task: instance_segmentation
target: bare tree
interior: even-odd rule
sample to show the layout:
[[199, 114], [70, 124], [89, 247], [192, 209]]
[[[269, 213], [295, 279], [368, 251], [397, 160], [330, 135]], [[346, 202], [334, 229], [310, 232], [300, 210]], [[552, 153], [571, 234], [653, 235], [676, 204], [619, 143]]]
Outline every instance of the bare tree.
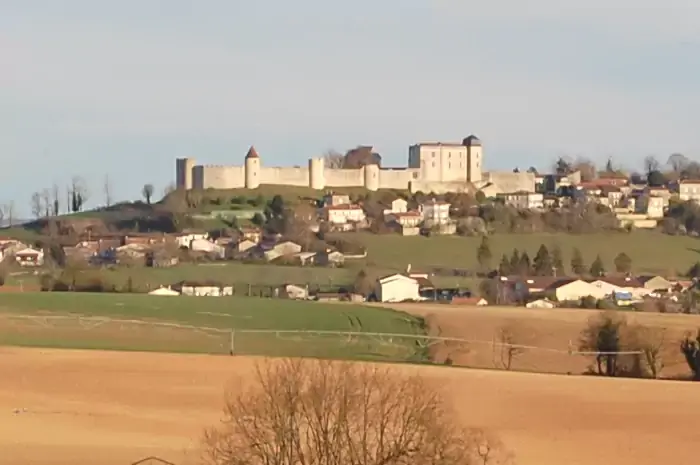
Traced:
[[59, 201], [60, 194], [58, 185], [54, 183], [52, 187], [52, 211], [54, 216], [58, 216], [60, 213], [60, 199]]
[[177, 188], [175, 184], [174, 183], [170, 183], [164, 188], [163, 193], [163, 197], [166, 197], [171, 193], [177, 190]]
[[581, 171], [581, 180], [585, 182], [591, 181], [595, 179], [597, 174], [596, 167], [594, 163], [590, 160], [584, 157], [578, 157], [574, 162], [572, 167], [574, 171]]
[[[511, 322], [505, 324], [498, 329], [498, 341], [500, 348], [498, 351], [498, 359], [495, 360], [502, 369], [511, 370], [514, 359], [525, 352], [520, 341], [519, 331], [515, 323]], [[494, 359], [496, 354], [494, 352]]]
[[104, 178], [103, 186], [103, 190], [105, 201], [105, 206], [109, 208], [112, 204], [112, 195], [111, 184], [110, 179], [108, 173]]
[[142, 195], [144, 198], [147, 204], [151, 204], [153, 194], [154, 190], [154, 186], [151, 184], [145, 184], [142, 189]]
[[680, 175], [687, 167], [690, 163], [690, 161], [687, 157], [682, 154], [678, 153], [673, 153], [675, 154], [670, 155], [667, 161], [667, 163], [671, 168], [675, 174]]
[[32, 213], [35, 218], [41, 218], [43, 210], [42, 199], [40, 192], [33, 192], [31, 199], [31, 209]]
[[660, 171], [660, 164], [657, 158], [652, 155], [650, 155], [644, 158], [644, 172], [648, 177], [650, 173]]
[[343, 168], [344, 160], [344, 156], [340, 153], [332, 149], [326, 151], [323, 156], [324, 162], [326, 168], [337, 169]]
[[51, 191], [48, 189], [43, 189], [41, 193], [41, 198], [42, 206], [44, 213], [44, 217], [50, 217], [52, 210]]
[[71, 181], [70, 191], [71, 201], [71, 211], [76, 212], [81, 211], [88, 199], [88, 192], [87, 187], [83, 179], [77, 176], [74, 176]]
[[344, 465], [391, 465], [418, 464], [443, 465], [501, 463], [511, 459], [502, 445], [483, 432], [460, 427], [451, 416], [442, 397], [418, 376], [401, 376], [395, 369], [341, 362], [298, 360], [284, 360], [259, 364], [250, 384], [227, 398], [222, 426], [206, 430], [204, 443], [205, 461], [215, 465], [288, 465], [311, 464]]
[[665, 366], [665, 359], [667, 355], [666, 336], [666, 332], [665, 328], [636, 325], [627, 328], [623, 335], [624, 346], [628, 350], [641, 352], [640, 355], [632, 354], [632, 369], [636, 363], [636, 358], [640, 358], [641, 364], [644, 371], [641, 375], [651, 377], [655, 379], [660, 377], [662, 371]]
[[11, 201], [6, 204], [3, 207], [4, 212], [7, 219], [7, 223], [10, 228], [14, 225], [14, 201]]

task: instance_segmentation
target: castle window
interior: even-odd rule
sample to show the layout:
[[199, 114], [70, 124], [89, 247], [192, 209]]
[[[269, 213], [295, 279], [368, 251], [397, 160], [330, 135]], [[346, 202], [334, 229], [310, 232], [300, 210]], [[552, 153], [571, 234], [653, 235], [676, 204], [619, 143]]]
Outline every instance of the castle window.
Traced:
[[434, 169], [436, 165], [434, 161], [432, 162], [432, 166]]
[[451, 169], [451, 163], [452, 162], [448, 163], [448, 169]]
[[436, 156], [436, 152], [432, 152], [432, 157], [435, 157]]

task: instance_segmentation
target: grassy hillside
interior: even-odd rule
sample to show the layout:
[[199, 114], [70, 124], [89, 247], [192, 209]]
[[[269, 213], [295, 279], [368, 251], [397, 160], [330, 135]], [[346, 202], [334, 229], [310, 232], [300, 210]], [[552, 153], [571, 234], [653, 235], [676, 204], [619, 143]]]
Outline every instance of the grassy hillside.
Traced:
[[[231, 346], [231, 329], [236, 330], [233, 343], [237, 354], [259, 354], [415, 361], [422, 361], [425, 355], [410, 336], [425, 333], [421, 319], [397, 311], [354, 305], [328, 304], [271, 299], [224, 297], [219, 298], [165, 297], [141, 295], [70, 293], [21, 293], [4, 295], [0, 304], [0, 344], [27, 346], [227, 353]], [[409, 337], [387, 342], [364, 336], [349, 338], [345, 336], [284, 333], [291, 330], [372, 332], [405, 334]], [[80, 321], [79, 316], [98, 317], [134, 321], [104, 322]], [[198, 331], [181, 325], [222, 329], [219, 331]], [[282, 333], [251, 333], [252, 330], [276, 330]], [[154, 324], [160, 322], [173, 323], [169, 326]]]
[[[574, 247], [579, 248], [588, 266], [599, 253], [608, 271], [614, 269], [613, 259], [622, 251], [631, 257], [633, 270], [638, 273], [657, 273], [672, 274], [685, 271], [700, 259], [700, 243], [697, 238], [666, 235], [649, 231], [635, 231], [631, 233], [615, 232], [583, 235], [561, 234], [507, 234], [490, 236], [490, 245], [494, 260], [493, 266], [497, 266], [502, 254], [511, 254], [514, 248], [526, 251], [532, 260], [541, 244], [550, 247], [557, 244], [563, 252], [564, 264], [568, 271]], [[394, 235], [353, 234], [343, 236], [348, 239], [360, 242], [368, 248], [368, 263], [375, 266], [401, 268], [410, 263], [414, 268], [433, 267], [473, 268], [477, 265], [476, 254], [481, 238], [449, 236], [435, 237], [398, 237]]]

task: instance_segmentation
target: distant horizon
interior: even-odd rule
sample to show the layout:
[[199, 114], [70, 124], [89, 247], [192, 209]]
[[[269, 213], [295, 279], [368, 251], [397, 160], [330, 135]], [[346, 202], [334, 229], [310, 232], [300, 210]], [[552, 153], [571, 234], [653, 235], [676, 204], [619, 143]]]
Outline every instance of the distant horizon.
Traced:
[[592, 1], [576, 7], [547, 0], [496, 5], [442, 0], [409, 0], [396, 4], [360, 0], [346, 5], [317, 0], [240, 2], [213, 0], [197, 6], [186, 0], [170, 0], [167, 5], [129, 0], [116, 3], [36, 0], [6, 2], [0, 22], [4, 72], [0, 77], [0, 152], [4, 168], [0, 174], [0, 204], [14, 199], [18, 213], [27, 218], [32, 193], [79, 176], [86, 179], [92, 193], [88, 206], [99, 198], [104, 175], [112, 177], [114, 200], [137, 198], [144, 183], [153, 183], [159, 193], [174, 180], [173, 159], [187, 156], [213, 164], [236, 164], [253, 144], [268, 165], [300, 165], [332, 148], [343, 153], [358, 145], [373, 145], [386, 166], [404, 166], [408, 146], [421, 140], [454, 141], [473, 133], [484, 141], [484, 169], [505, 170], [549, 167], [558, 156], [585, 157], [602, 166], [610, 155], [621, 167], [640, 170], [644, 157], [655, 154], [662, 164], [675, 151], [692, 158], [700, 155], [696, 110], [700, 105], [700, 7], [676, 0], [632, 2], [628, 0]]

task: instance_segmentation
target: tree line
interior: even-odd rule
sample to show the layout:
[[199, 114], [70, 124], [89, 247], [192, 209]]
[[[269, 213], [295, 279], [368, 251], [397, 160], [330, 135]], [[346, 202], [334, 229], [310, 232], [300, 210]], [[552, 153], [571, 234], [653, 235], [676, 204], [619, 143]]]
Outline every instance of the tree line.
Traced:
[[[548, 248], [545, 244], [541, 244], [533, 260], [526, 250], [521, 252], [515, 247], [511, 254], [503, 254], [496, 268], [494, 268], [494, 256], [492, 251], [489, 237], [484, 235], [476, 251], [477, 262], [482, 273], [487, 274], [497, 270], [498, 274], [502, 276], [514, 275], [531, 276], [566, 276], [567, 272], [562, 255], [562, 249], [557, 245]], [[572, 275], [579, 276], [603, 276], [608, 272], [602, 257], [598, 254], [590, 265], [587, 265], [581, 252], [578, 248], [574, 248], [570, 262], [570, 270]], [[622, 252], [617, 255], [613, 261], [615, 271], [619, 273], [630, 273], [632, 269], [632, 260], [626, 253]]]

